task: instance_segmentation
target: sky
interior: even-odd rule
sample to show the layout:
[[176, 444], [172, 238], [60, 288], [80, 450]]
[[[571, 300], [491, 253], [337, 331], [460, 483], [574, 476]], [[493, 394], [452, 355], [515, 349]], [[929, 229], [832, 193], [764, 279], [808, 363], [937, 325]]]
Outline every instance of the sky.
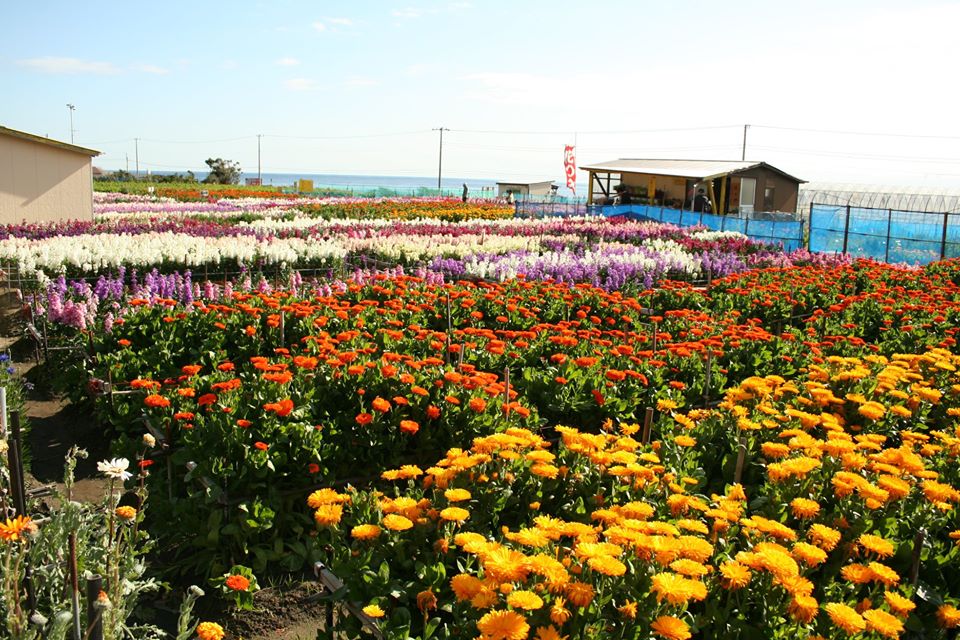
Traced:
[[674, 0], [670, 2], [526, 0], [420, 1], [178, 1], [142, 5], [48, 1], [7, 5], [0, 48], [0, 125], [70, 141], [72, 110], [74, 143], [103, 151], [96, 166], [145, 171], [199, 170], [208, 156], [237, 160], [247, 172], [257, 172], [257, 141], [263, 173], [323, 173], [435, 177], [438, 167], [439, 127], [444, 127], [443, 176], [511, 180], [563, 179], [563, 145], [576, 143], [578, 165], [624, 158], [740, 159], [747, 123], [746, 159], [766, 161], [799, 178], [819, 182], [960, 188], [960, 130], [956, 40], [960, 2], [823, 0], [769, 2]]

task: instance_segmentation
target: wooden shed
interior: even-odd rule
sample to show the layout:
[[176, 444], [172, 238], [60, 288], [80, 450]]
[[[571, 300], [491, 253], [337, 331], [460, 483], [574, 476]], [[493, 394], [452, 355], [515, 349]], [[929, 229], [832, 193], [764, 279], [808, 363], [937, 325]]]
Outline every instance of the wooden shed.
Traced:
[[579, 167], [589, 174], [588, 203], [612, 202], [618, 194], [632, 201], [686, 209], [691, 208], [697, 192], [702, 188], [710, 202], [712, 211], [717, 213], [796, 212], [799, 185], [804, 182], [764, 162], [747, 161], [627, 159], [620, 159]]
[[0, 223], [41, 222], [76, 219], [93, 220], [92, 190], [92, 158], [100, 154], [98, 151], [0, 126]]

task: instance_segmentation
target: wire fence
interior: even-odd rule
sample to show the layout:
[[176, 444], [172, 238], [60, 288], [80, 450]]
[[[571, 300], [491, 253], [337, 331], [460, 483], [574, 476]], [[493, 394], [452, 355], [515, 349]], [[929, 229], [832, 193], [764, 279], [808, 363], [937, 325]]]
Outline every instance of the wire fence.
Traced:
[[683, 227], [704, 226], [712, 230], [739, 232], [754, 240], [783, 246], [784, 250], [790, 251], [804, 247], [804, 224], [801, 217], [793, 214], [758, 212], [745, 215], [721, 215], [648, 205], [588, 205], [584, 203], [541, 203], [517, 202], [515, 216], [532, 218], [585, 216], [624, 217], [632, 219], [667, 223]]
[[810, 205], [808, 249], [815, 252], [846, 253], [856, 257], [866, 257], [891, 263], [928, 264], [938, 260], [960, 256], [960, 213], [948, 212], [935, 213], [884, 208], [858, 207], [849, 205], [815, 204]]

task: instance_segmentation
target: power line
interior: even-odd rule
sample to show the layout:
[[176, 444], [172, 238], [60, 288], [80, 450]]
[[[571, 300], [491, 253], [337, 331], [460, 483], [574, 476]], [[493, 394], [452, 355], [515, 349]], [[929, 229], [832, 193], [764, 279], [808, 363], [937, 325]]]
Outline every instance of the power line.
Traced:
[[[668, 128], [625, 130], [607, 130], [587, 131], [577, 130], [578, 134], [596, 135], [629, 134], [657, 133], [714, 130], [734, 128], [739, 128], [743, 125], [724, 125]], [[486, 130], [452, 129], [450, 131], [456, 133], [485, 134], [522, 135], [569, 135], [572, 131], [528, 131], [506, 130]]]
[[812, 133], [821, 133], [839, 135], [846, 135], [876, 137], [892, 137], [905, 138], [928, 139], [960, 140], [960, 136], [935, 135], [923, 134], [886, 133], [876, 132], [848, 131], [821, 129], [790, 127], [785, 127], [765, 125], [749, 125], [753, 127], [766, 129]]

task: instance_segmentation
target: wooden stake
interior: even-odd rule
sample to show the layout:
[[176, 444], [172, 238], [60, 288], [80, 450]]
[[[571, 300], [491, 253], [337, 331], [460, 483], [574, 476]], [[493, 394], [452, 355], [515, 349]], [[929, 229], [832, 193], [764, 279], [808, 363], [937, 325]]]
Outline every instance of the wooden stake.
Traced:
[[745, 462], [747, 448], [746, 437], [742, 433], [739, 437], [738, 446], [738, 456], [734, 476], [734, 484], [738, 484], [741, 482], [743, 469]]
[[649, 444], [651, 436], [653, 418], [654, 416], [654, 409], [648, 406], [645, 410], [642, 438], [642, 444]]

